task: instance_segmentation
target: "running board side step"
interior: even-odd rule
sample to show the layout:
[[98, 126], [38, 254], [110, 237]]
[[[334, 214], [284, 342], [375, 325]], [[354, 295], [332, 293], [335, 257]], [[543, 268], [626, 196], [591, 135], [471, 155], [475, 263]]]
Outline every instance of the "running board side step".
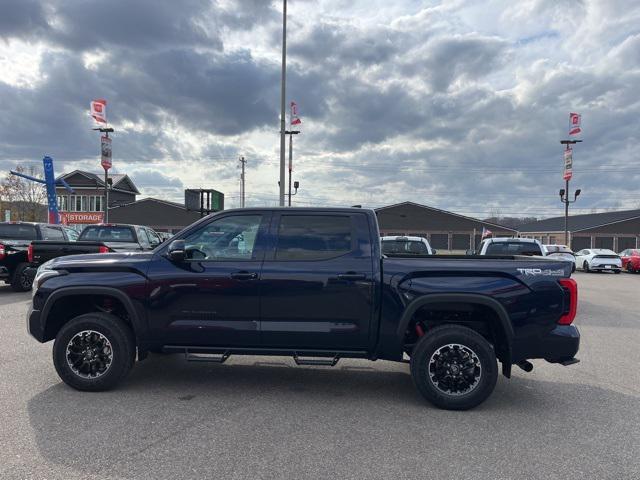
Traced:
[[231, 355], [228, 351], [226, 351], [220, 354], [201, 354], [203, 353], [198, 354], [190, 353], [189, 349], [185, 349], [184, 354], [186, 361], [191, 362], [207, 362], [223, 364]]
[[301, 358], [298, 353], [294, 353], [293, 358], [296, 365], [323, 366], [328, 366], [332, 367], [336, 365], [340, 359], [340, 355], [338, 353], [331, 358], [309, 358], [311, 357]]

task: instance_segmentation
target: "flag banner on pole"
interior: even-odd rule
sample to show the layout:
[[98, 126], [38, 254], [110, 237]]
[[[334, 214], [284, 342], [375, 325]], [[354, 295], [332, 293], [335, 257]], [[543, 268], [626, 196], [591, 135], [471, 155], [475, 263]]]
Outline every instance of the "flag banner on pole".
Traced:
[[482, 238], [484, 238], [488, 236], [492, 235], [492, 231], [484, 227], [483, 226], [482, 233], [481, 239]]
[[572, 150], [571, 148], [567, 148], [564, 152], [564, 166], [563, 179], [566, 180], [570, 180], [572, 177]]
[[570, 123], [569, 136], [574, 136], [580, 134], [582, 130], [581, 129], [581, 115], [577, 113], [570, 113]]
[[291, 104], [290, 121], [290, 125], [300, 125], [301, 121], [299, 117], [298, 116], [298, 108], [296, 102], [292, 101]]
[[96, 122], [107, 124], [106, 113], [106, 100], [102, 99], [96, 99], [91, 102], [90, 107], [90, 115], [94, 118]]
[[112, 153], [111, 138], [102, 135], [101, 140], [101, 164], [105, 171], [110, 169], [112, 166]]

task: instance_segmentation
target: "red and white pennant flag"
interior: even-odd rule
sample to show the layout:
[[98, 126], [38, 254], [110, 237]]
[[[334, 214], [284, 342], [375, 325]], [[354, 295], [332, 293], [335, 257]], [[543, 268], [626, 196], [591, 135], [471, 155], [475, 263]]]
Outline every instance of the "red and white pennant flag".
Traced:
[[290, 116], [290, 124], [291, 126], [295, 125], [299, 125], [301, 124], [301, 120], [298, 116], [298, 108], [296, 102], [292, 101], [290, 105], [291, 109]]
[[90, 115], [94, 118], [96, 122], [101, 123], [107, 124], [106, 113], [106, 103], [107, 103], [105, 99], [96, 99], [91, 102], [90, 107]]
[[573, 136], [578, 135], [581, 133], [581, 115], [577, 113], [570, 113], [570, 125], [569, 136]]

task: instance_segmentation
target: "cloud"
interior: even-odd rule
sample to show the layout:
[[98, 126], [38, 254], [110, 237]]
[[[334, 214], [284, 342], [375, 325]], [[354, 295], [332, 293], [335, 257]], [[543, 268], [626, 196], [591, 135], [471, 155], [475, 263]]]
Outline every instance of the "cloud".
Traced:
[[[294, 175], [303, 185], [295, 199], [298, 204], [381, 204], [412, 200], [479, 216], [499, 207], [503, 213], [561, 214], [556, 190], [561, 183], [562, 153], [558, 140], [566, 134], [569, 110], [583, 113], [584, 143], [576, 147], [574, 182], [584, 192], [575, 208], [605, 207], [620, 199], [623, 207], [636, 207], [640, 197], [635, 191], [640, 175], [627, 167], [640, 133], [639, 7], [636, 2], [600, 2], [589, 0], [564, 4], [548, 0], [471, 2], [452, 1], [424, 8], [410, 0], [394, 2], [322, 0], [290, 3], [286, 99], [298, 101], [303, 125], [294, 147]], [[262, 0], [184, 0], [177, 9], [175, 2], [155, 0], [92, 2], [77, 0], [0, 0], [0, 66], [0, 106], [0, 168], [14, 167], [16, 161], [34, 161], [49, 153], [58, 163], [56, 170], [97, 166], [98, 142], [86, 112], [91, 98], [107, 97], [109, 117], [114, 126], [114, 164], [119, 172], [129, 172], [145, 193], [181, 201], [183, 186], [225, 190], [232, 206], [238, 183], [237, 156], [247, 157], [249, 204], [271, 204], [276, 200], [279, 154], [281, 3]], [[18, 72], [29, 73], [21, 83]]]

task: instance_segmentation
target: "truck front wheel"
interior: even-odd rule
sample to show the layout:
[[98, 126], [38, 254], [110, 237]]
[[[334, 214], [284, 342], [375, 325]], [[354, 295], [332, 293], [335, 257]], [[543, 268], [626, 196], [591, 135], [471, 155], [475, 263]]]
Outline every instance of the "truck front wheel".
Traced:
[[497, 381], [498, 369], [494, 351], [490, 343], [478, 333], [469, 328], [456, 325], [443, 325], [426, 331], [413, 350], [410, 365], [412, 378], [417, 389], [426, 399], [439, 408], [451, 410], [464, 410], [472, 408], [483, 402], [493, 391]]
[[119, 317], [105, 313], [97, 312], [81, 315], [69, 321], [61, 328], [56, 337], [53, 348], [53, 360], [57, 373], [64, 382], [75, 389], [85, 391], [101, 391], [111, 389], [124, 378], [133, 366], [135, 359], [135, 339], [132, 331]]

